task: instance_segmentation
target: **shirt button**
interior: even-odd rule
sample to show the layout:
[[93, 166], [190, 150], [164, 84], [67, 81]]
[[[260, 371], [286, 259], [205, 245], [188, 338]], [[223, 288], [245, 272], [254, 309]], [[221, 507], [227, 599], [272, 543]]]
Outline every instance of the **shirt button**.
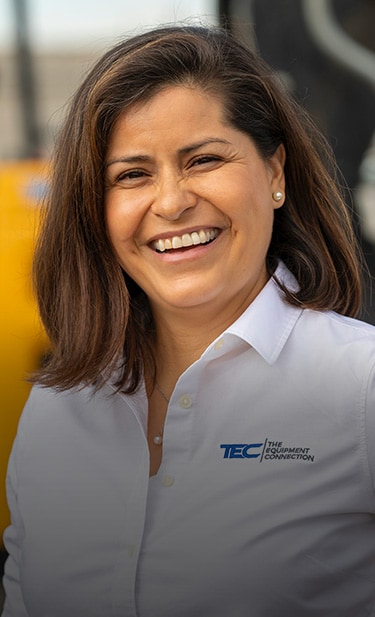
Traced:
[[189, 395], [185, 394], [179, 398], [179, 403], [182, 408], [187, 409], [191, 407], [192, 405], [192, 400]]
[[215, 343], [214, 348], [217, 352], [218, 351], [222, 349], [224, 345], [224, 340], [222, 339], [220, 339]]
[[174, 483], [174, 477], [170, 475], [167, 475], [163, 477], [162, 484], [165, 487], [171, 487]]

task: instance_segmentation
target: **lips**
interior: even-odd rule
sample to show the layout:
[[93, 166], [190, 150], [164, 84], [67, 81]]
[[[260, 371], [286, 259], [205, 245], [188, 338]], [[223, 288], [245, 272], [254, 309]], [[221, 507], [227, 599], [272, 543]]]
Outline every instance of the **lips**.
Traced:
[[151, 244], [151, 248], [156, 251], [161, 253], [172, 250], [176, 250], [209, 243], [216, 239], [219, 234], [219, 229], [215, 228], [211, 228], [207, 229], [202, 229], [188, 233], [184, 233], [181, 235], [176, 235], [164, 238], [155, 239]]

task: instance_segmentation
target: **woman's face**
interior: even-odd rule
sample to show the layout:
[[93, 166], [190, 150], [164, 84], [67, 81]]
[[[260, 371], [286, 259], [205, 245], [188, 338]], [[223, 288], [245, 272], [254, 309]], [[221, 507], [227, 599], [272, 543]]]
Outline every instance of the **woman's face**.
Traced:
[[195, 88], [175, 86], [165, 89], [146, 102], [133, 107], [118, 120], [110, 138], [106, 162], [106, 183], [105, 214], [108, 233], [118, 260], [124, 270], [146, 293], [154, 311], [177, 311], [197, 309], [204, 311], [224, 311], [223, 315], [236, 314], [251, 302], [267, 281], [266, 256], [271, 238], [274, 212], [284, 201], [275, 202], [271, 193], [284, 189], [284, 150], [281, 146], [269, 160], [263, 161], [250, 137], [226, 123], [220, 99]]

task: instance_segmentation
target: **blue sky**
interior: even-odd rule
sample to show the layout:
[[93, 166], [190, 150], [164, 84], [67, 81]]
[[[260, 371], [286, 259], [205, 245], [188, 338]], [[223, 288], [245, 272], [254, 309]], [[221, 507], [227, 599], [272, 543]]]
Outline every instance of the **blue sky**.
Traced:
[[[27, 0], [30, 19], [30, 30], [36, 47], [43, 48], [80, 47], [89, 45], [96, 46], [106, 45], [107, 41], [140, 28], [177, 21], [197, 19], [204, 22], [216, 23], [216, 0], [49, 0]], [[7, 47], [12, 44], [14, 33], [12, 0], [0, 0], [0, 47]]]

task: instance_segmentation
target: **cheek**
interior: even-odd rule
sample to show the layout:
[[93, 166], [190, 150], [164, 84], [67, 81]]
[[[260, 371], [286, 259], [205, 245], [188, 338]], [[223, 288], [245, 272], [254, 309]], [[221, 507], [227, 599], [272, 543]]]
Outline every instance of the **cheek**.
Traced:
[[250, 202], [246, 214], [239, 219], [237, 228], [242, 235], [243, 249], [250, 258], [265, 257], [271, 241], [272, 235], [274, 216], [274, 209], [263, 203], [261, 204], [254, 202]]
[[124, 232], [122, 221], [122, 219], [116, 215], [114, 211], [109, 212], [106, 217], [106, 222], [108, 234], [112, 243], [116, 243], [123, 236]]
[[125, 206], [122, 200], [112, 198], [105, 201], [105, 221], [108, 235], [113, 245], [125, 242], [132, 239], [140, 223], [139, 209], [132, 207], [128, 204]]
[[112, 248], [117, 260], [119, 256], [118, 252], [122, 244], [122, 235], [119, 229], [118, 224], [117, 226], [113, 217], [106, 217], [106, 221], [107, 235], [111, 244]]
[[274, 214], [273, 204], [268, 194], [265, 194], [256, 188], [252, 190], [241, 190], [233, 191], [228, 202], [227, 212], [233, 222], [245, 228], [249, 231], [255, 234], [259, 231], [266, 230], [272, 225]]

